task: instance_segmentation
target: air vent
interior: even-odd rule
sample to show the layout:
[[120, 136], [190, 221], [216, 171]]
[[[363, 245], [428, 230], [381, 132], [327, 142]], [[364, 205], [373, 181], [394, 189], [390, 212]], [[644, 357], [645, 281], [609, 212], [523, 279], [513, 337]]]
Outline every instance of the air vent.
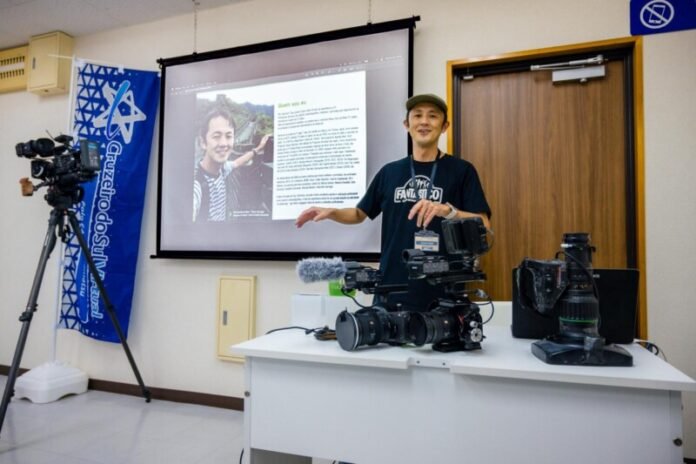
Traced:
[[0, 93], [22, 90], [26, 90], [27, 84], [27, 77], [26, 66], [28, 50], [28, 46], [22, 46], [10, 49], [0, 51]]

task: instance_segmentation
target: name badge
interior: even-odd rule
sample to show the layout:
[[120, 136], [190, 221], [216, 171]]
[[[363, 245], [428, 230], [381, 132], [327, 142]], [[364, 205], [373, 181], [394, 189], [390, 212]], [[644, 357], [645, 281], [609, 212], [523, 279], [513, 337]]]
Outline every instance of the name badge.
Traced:
[[439, 236], [436, 232], [428, 230], [422, 230], [415, 233], [414, 240], [414, 248], [420, 250], [424, 251], [428, 251], [439, 252]]

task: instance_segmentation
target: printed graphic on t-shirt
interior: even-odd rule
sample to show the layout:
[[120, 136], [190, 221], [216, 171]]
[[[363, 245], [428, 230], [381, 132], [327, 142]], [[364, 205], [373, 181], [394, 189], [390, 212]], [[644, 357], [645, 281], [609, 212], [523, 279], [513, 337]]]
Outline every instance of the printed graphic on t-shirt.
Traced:
[[[414, 203], [421, 199], [426, 197], [430, 183], [430, 179], [424, 175], [419, 175], [415, 177], [415, 189], [413, 180], [409, 179], [404, 185], [395, 189], [394, 194], [394, 203]], [[429, 200], [436, 202], [442, 202], [443, 189], [438, 187], [432, 187]]]

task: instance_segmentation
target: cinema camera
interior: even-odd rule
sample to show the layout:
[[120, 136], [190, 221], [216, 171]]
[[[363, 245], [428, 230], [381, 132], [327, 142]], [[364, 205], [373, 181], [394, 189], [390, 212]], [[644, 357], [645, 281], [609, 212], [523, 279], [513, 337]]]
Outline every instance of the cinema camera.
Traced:
[[[402, 345], [414, 342], [409, 326], [412, 314], [386, 302], [380, 302], [368, 307], [363, 307], [353, 313], [343, 310], [336, 318], [336, 337], [341, 347], [347, 351], [352, 351], [361, 346], [367, 345], [372, 346], [382, 343], [393, 345]], [[347, 295], [354, 290], [358, 290], [366, 294], [386, 295], [393, 292], [406, 291], [408, 285], [383, 285], [380, 271], [356, 262], [344, 261], [343, 285], [342, 292]]]
[[[412, 344], [419, 346], [431, 343], [434, 350], [447, 352], [480, 349], [483, 338], [483, 324], [478, 305], [470, 301], [467, 295], [475, 290], [467, 290], [467, 282], [484, 281], [486, 276], [478, 268], [478, 257], [488, 251], [487, 232], [480, 218], [443, 221], [442, 228], [448, 257], [413, 249], [404, 250], [402, 257], [409, 274], [409, 279], [426, 279], [429, 284], [443, 287], [446, 297], [434, 300], [426, 312], [401, 311], [387, 303], [378, 303], [351, 313], [345, 310], [338, 315], [336, 323], [336, 334], [340, 345], [344, 350], [352, 351], [364, 345], [372, 346], [381, 343], [395, 345]], [[346, 263], [345, 290], [357, 289], [369, 294], [385, 294], [407, 290], [408, 285], [382, 286], [380, 272], [356, 263]]]
[[[43, 182], [33, 185], [27, 177], [20, 180], [23, 196], [30, 196], [39, 188], [48, 187], [48, 191], [45, 197], [48, 203], [52, 206], [68, 207], [81, 201], [84, 193], [79, 184], [95, 178], [100, 167], [99, 143], [87, 140], [81, 140], [78, 147], [71, 147], [72, 137], [65, 135], [59, 135], [54, 139], [42, 138], [16, 144], [15, 149], [18, 157], [31, 159], [31, 176]], [[51, 159], [32, 159], [38, 157]]]
[[557, 259], [545, 261], [525, 258], [515, 271], [521, 306], [549, 317], [559, 317], [558, 333], [532, 343], [532, 351], [535, 356], [548, 364], [623, 366], [632, 366], [632, 356], [624, 349], [615, 345], [607, 345], [604, 338], [599, 335], [598, 328], [600, 323], [599, 296], [592, 272], [592, 253], [595, 249], [590, 243], [589, 233], [564, 233], [560, 249], [555, 258], [561, 254], [565, 255], [565, 262]]

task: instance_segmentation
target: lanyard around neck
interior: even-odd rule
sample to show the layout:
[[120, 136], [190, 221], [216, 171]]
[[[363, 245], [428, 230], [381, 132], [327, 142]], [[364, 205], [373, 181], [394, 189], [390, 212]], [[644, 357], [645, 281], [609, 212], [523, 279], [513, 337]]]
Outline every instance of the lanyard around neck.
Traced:
[[[426, 192], [425, 199], [430, 199], [430, 195], [434, 184], [435, 176], [436, 175], [438, 162], [442, 153], [438, 148], [438, 153], [433, 165], [430, 176], [430, 181]], [[418, 191], [416, 183], [415, 166], [412, 155], [410, 159], [411, 179], [411, 186], [416, 193], [417, 198], [418, 196]]]

